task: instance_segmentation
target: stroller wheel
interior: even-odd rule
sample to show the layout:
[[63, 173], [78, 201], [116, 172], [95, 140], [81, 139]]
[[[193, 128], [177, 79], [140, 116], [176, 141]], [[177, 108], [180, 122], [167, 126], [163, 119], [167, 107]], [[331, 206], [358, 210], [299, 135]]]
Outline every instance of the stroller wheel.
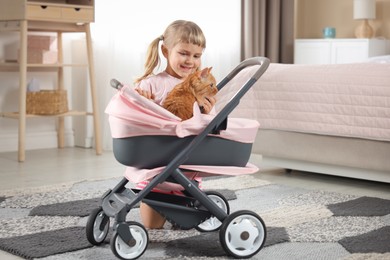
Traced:
[[118, 231], [114, 232], [113, 236], [110, 241], [111, 249], [114, 255], [120, 259], [136, 259], [140, 257], [145, 251], [148, 245], [148, 234], [145, 228], [139, 223], [132, 221], [125, 223], [130, 232], [132, 237], [127, 244], [120, 236]]
[[219, 234], [221, 243], [226, 253], [236, 258], [249, 258], [258, 253], [263, 246], [266, 239], [266, 228], [262, 219], [254, 212], [246, 210], [242, 210], [233, 213], [226, 218], [223, 222]]
[[105, 239], [109, 231], [109, 218], [104, 212], [101, 207], [94, 209], [90, 214], [87, 222], [86, 229], [86, 235], [89, 242], [94, 245], [100, 245]]
[[[205, 191], [206, 195], [215, 203], [222, 209], [223, 209], [225, 213], [229, 214], [230, 213], [230, 209], [229, 204], [227, 200], [223, 195], [218, 192], [214, 191]], [[201, 232], [212, 232], [218, 230], [222, 224], [220, 220], [215, 217], [212, 217], [199, 224], [195, 229]]]

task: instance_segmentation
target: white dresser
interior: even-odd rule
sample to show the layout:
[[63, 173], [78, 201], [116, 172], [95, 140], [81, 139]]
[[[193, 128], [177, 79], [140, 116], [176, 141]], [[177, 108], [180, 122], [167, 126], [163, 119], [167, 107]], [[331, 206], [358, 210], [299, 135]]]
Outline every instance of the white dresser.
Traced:
[[294, 64], [334, 64], [349, 63], [365, 61], [367, 58], [375, 56], [385, 55], [390, 53], [390, 41], [385, 39], [296, 39], [294, 47]]

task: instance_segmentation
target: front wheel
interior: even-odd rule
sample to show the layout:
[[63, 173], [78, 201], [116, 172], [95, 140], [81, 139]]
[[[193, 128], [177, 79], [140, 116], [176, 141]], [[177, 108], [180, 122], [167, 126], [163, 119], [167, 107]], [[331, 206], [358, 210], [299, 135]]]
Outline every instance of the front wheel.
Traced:
[[220, 229], [220, 241], [226, 253], [236, 258], [249, 258], [258, 253], [265, 243], [266, 237], [266, 227], [262, 219], [254, 212], [246, 210], [242, 210], [233, 213], [224, 220]]
[[114, 232], [113, 236], [110, 242], [111, 249], [114, 255], [120, 259], [124, 259], [126, 260], [139, 258], [145, 251], [148, 245], [149, 237], [148, 239], [148, 234], [145, 228], [138, 222], [131, 221], [126, 223], [127, 224], [132, 237], [128, 244], [120, 237], [118, 232]]
[[95, 208], [90, 214], [86, 225], [86, 232], [87, 240], [93, 245], [99, 245], [104, 242], [105, 239], [109, 231], [109, 218], [104, 212], [100, 206], [99, 208]]

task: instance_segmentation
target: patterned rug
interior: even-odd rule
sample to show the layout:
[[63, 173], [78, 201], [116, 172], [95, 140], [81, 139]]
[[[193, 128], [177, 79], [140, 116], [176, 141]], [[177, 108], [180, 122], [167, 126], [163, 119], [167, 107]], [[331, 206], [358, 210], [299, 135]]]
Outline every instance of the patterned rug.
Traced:
[[[244, 209], [251, 210], [259, 214], [267, 225], [267, 238], [264, 248], [251, 259], [344, 259], [348, 260], [367, 259], [390, 259], [390, 200], [368, 197], [364, 197], [312, 190], [273, 184], [260, 179], [254, 175], [236, 177], [208, 178], [203, 181], [204, 189], [220, 191], [228, 198], [231, 212]], [[85, 236], [85, 227], [88, 215], [99, 203], [99, 198], [107, 189], [115, 186], [120, 179], [112, 179], [101, 181], [86, 182], [55, 187], [48, 187], [37, 190], [15, 192], [11, 194], [0, 194], [0, 249], [27, 259], [59, 260], [64, 259], [115, 259], [109, 247], [109, 234], [106, 243], [99, 247], [90, 245]], [[163, 230], [149, 230], [149, 246], [141, 259], [229, 259], [220, 244], [218, 232], [202, 233], [195, 230], [173, 230], [167, 223]], [[139, 221], [139, 208], [134, 208], [128, 215], [128, 219]]]

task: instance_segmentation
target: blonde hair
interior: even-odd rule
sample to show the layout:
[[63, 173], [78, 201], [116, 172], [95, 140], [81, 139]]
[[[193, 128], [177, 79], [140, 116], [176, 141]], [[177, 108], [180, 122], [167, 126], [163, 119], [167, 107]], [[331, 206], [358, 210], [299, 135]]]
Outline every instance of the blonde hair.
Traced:
[[135, 81], [137, 83], [151, 75], [156, 67], [160, 64], [159, 49], [158, 50], [160, 41], [163, 41], [163, 45], [169, 49], [173, 48], [176, 44], [181, 43], [190, 43], [202, 47], [203, 49], [206, 48], [206, 40], [204, 35], [200, 27], [196, 24], [194, 22], [182, 20], [176, 20], [170, 24], [162, 35], [152, 41], [149, 46], [147, 52], [146, 61], [144, 66], [145, 70], [143, 75]]

